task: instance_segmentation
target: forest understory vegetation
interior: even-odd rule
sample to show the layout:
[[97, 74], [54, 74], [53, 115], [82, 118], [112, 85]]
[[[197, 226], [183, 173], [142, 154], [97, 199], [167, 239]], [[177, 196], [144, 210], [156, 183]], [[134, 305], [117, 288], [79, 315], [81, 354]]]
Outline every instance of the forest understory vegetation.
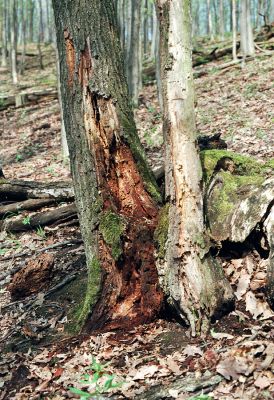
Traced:
[[[1, 162], [6, 180], [1, 179], [0, 185], [9, 182], [14, 185], [10, 190], [18, 201], [16, 209], [3, 208], [11, 204], [1, 204], [0, 239], [0, 306], [1, 314], [0, 399], [56, 399], [76, 398], [69, 390], [69, 386], [87, 391], [87, 385], [81, 383], [81, 376], [91, 371], [93, 357], [101, 364], [108, 363], [106, 370], [108, 374], [115, 374], [115, 381], [124, 383], [110, 394], [104, 393], [100, 398], [165, 399], [272, 399], [274, 392], [273, 362], [274, 358], [274, 313], [266, 300], [265, 289], [267, 262], [269, 246], [259, 224], [271, 209], [264, 211], [244, 240], [231, 243], [229, 239], [233, 233], [225, 231], [225, 217], [230, 218], [230, 201], [245, 179], [255, 187], [273, 174], [274, 160], [274, 135], [273, 56], [261, 53], [242, 68], [241, 64], [231, 65], [224, 69], [219, 67], [225, 63], [228, 56], [207, 63], [202, 74], [199, 65], [195, 69], [197, 135], [221, 137], [228, 149], [201, 150], [201, 156], [204, 166], [205, 182], [210, 183], [212, 174], [229, 175], [229, 171], [216, 169], [219, 160], [225, 157], [232, 160], [234, 169], [226, 189], [220, 196], [214, 191], [220, 209], [211, 211], [221, 216], [221, 228], [218, 220], [214, 221], [216, 245], [214, 249], [236, 294], [235, 310], [216, 322], [205, 337], [192, 337], [186, 327], [163, 310], [161, 318], [149, 324], [135, 327], [127, 331], [116, 329], [109, 332], [101, 331], [76, 335], [87, 282], [84, 247], [71, 191], [71, 179], [68, 161], [64, 160], [61, 151], [61, 135], [60, 110], [57, 98], [54, 49], [50, 46], [42, 46], [44, 71], [38, 70], [38, 56], [27, 57], [25, 76], [15, 90], [6, 68], [0, 67], [0, 115]], [[143, 78], [146, 83], [139, 97], [139, 105], [135, 112], [138, 133], [147, 155], [149, 163], [163, 189], [163, 146], [161, 116], [155, 81], [150, 75]], [[123, 230], [123, 222], [114, 215], [107, 214], [100, 226], [106, 241], [113, 242], [114, 257], [120, 255], [119, 238]], [[155, 237], [159, 244], [159, 253], [164, 252], [165, 232], [165, 213], [162, 212], [163, 230], [159, 224]], [[48, 185], [59, 181], [58, 192], [53, 200], [48, 195], [53, 188]], [[19, 95], [25, 98], [29, 94], [29, 102], [17, 106], [12, 103]], [[210, 55], [215, 44], [203, 42], [203, 50]], [[29, 201], [28, 209], [20, 209], [20, 202]], [[113, 234], [106, 229], [115, 224]], [[28, 51], [36, 53], [36, 49], [29, 46]], [[36, 182], [38, 186], [32, 187], [29, 182]]]

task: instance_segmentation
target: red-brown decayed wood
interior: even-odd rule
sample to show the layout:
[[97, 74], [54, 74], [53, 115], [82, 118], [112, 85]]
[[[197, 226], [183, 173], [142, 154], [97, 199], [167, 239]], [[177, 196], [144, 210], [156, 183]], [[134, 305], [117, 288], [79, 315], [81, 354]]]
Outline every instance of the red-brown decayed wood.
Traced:
[[64, 30], [64, 34], [66, 49], [66, 59], [68, 70], [68, 85], [72, 87], [74, 74], [75, 68], [75, 61], [76, 59], [74, 46], [73, 41], [70, 37], [68, 30]]
[[13, 299], [18, 299], [26, 297], [32, 294], [37, 293], [48, 285], [51, 274], [54, 264], [54, 255], [47, 253], [42, 254], [29, 260], [24, 268], [17, 272], [14, 276], [11, 282], [8, 287], [8, 291], [9, 290]]

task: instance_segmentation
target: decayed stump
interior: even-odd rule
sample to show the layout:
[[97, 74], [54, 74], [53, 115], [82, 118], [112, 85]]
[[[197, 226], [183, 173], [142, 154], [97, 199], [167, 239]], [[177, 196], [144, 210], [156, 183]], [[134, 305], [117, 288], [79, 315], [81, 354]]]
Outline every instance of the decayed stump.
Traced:
[[43, 253], [37, 257], [33, 258], [27, 262], [26, 266], [15, 274], [13, 278], [11, 283], [9, 284], [8, 289], [11, 293], [12, 299], [17, 300], [39, 292], [39, 291], [48, 286], [54, 264], [54, 258], [52, 254], [47, 253]]
[[268, 270], [267, 283], [265, 288], [269, 304], [274, 307], [274, 264], [273, 260], [274, 248], [274, 212], [273, 208], [274, 202], [274, 164], [273, 159], [264, 164], [257, 162], [251, 158], [220, 150], [209, 150], [201, 153], [204, 170], [204, 174], [206, 185], [206, 211], [211, 238], [220, 247], [227, 248], [232, 245], [239, 248], [244, 245], [247, 249], [256, 249], [264, 258], [268, 257]]

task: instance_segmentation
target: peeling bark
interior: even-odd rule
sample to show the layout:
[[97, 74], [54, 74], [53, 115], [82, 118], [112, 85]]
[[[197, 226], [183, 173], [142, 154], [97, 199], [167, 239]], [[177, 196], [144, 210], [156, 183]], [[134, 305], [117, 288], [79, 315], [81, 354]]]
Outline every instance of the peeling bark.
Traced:
[[169, 298], [171, 304], [191, 326], [193, 334], [207, 328], [210, 318], [220, 314], [233, 300], [232, 291], [224, 276], [222, 269], [214, 259], [210, 256], [208, 239], [205, 230], [203, 210], [202, 181], [202, 171], [197, 142], [194, 115], [194, 93], [191, 58], [191, 43], [190, 0], [158, 0], [161, 34], [161, 60], [164, 106], [164, 134], [166, 138], [166, 169], [165, 173], [166, 185], [166, 200], [169, 204], [169, 225], [167, 235], [165, 258], [159, 263], [159, 271], [164, 289]]
[[60, 69], [64, 119], [68, 141], [77, 207], [79, 212], [80, 224], [85, 246], [89, 276], [86, 298], [76, 319], [80, 326], [90, 312], [89, 328], [97, 328], [106, 325], [111, 328], [129, 324], [146, 322], [156, 317], [161, 307], [163, 296], [158, 284], [158, 276], [154, 258], [153, 234], [157, 224], [159, 193], [152, 173], [148, 168], [136, 131], [127, 91], [117, 27], [113, 2], [109, 0], [102, 2], [98, 0], [71, 2], [67, 0], [61, 3], [57, 0], [53, 2], [57, 29], [57, 40], [60, 58]]

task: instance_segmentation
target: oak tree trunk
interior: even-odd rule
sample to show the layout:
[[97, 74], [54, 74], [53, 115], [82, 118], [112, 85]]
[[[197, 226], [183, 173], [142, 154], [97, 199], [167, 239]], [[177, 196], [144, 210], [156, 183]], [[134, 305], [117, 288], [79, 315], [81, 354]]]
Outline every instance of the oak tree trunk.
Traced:
[[149, 321], [157, 316], [161, 306], [163, 296], [158, 284], [158, 276], [154, 258], [153, 234], [158, 220], [158, 203], [161, 199], [154, 178], [148, 167], [137, 135], [123, 71], [122, 56], [113, 0], [62, 0], [53, 0], [60, 62], [61, 88], [64, 118], [70, 154], [71, 166], [82, 234], [85, 245], [88, 271], [89, 276], [85, 301], [80, 308], [77, 320], [80, 326], [90, 312], [90, 322], [92, 329], [107, 324], [108, 328]]
[[164, 133], [166, 142], [165, 161], [166, 199], [167, 204], [162, 212], [162, 220], [169, 225], [167, 231], [158, 232], [160, 247], [159, 255], [161, 260], [158, 267], [162, 285], [170, 303], [190, 325], [193, 334], [203, 329], [207, 329], [208, 323], [211, 318], [220, 314], [232, 302], [233, 296], [230, 286], [224, 276], [221, 266], [211, 257], [209, 243], [205, 230], [203, 198], [202, 191], [202, 171], [196, 135], [194, 115], [194, 93], [191, 56], [191, 43], [190, 0], [158, 0], [161, 35], [161, 57], [164, 109]]

